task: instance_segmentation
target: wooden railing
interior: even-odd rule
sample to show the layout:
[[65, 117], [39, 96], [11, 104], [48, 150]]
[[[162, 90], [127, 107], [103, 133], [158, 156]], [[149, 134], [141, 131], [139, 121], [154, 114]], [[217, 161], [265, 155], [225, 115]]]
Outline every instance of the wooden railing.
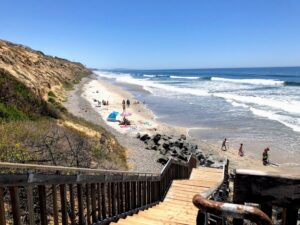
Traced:
[[[280, 215], [276, 215], [278, 221], [281, 220], [281, 224], [286, 225], [296, 225], [298, 220], [298, 212], [300, 208], [300, 177], [288, 175], [271, 173], [266, 173], [257, 171], [245, 170], [236, 170], [235, 174], [233, 199], [234, 203], [239, 204], [249, 203], [259, 205], [260, 209], [272, 219], [272, 208], [276, 206], [276, 211], [281, 211]], [[239, 225], [243, 224], [243, 220], [239, 219], [235, 219], [234, 225]]]
[[171, 184], [174, 179], [185, 179], [189, 178], [192, 168], [196, 167], [197, 160], [194, 156], [190, 156], [187, 163], [183, 163], [172, 159], [168, 161], [160, 174], [156, 173], [142, 173], [134, 172], [63, 167], [24, 164], [0, 163], [0, 168], [2, 168], [2, 174], [0, 174], [0, 224], [27, 224], [31, 225], [36, 224], [46, 225], [47, 224], [62, 225], [89, 224], [106, 224], [110, 222], [134, 213], [140, 210], [153, 206], [163, 199]]

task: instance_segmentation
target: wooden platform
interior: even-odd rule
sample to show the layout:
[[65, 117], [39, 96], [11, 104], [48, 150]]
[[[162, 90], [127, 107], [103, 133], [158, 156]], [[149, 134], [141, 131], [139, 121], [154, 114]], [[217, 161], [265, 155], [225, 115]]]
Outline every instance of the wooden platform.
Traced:
[[217, 169], [200, 167], [200, 168], [193, 169], [189, 180], [174, 180], [170, 188], [164, 201], [153, 207], [149, 209], [142, 211], [138, 212], [138, 214], [134, 214], [133, 216], [129, 216], [124, 219], [120, 219], [118, 222], [110, 224], [121, 224], [132, 225], [139, 224], [143, 225], [180, 224], [196, 224], [196, 217], [199, 210], [192, 204], [192, 199], [195, 194], [202, 193], [206, 192], [217, 187], [223, 179], [223, 169]]

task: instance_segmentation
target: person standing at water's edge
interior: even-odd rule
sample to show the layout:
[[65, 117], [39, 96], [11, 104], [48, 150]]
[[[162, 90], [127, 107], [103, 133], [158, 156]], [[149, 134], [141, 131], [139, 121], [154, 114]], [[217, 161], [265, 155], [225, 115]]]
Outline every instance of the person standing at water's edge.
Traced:
[[238, 151], [239, 156], [243, 157], [244, 156], [243, 147], [243, 143], [240, 144], [239, 153]]
[[126, 103], [124, 99], [123, 98], [122, 105], [123, 111], [125, 111], [126, 107]]
[[263, 166], [264, 164], [265, 166], [269, 164], [269, 157], [268, 153], [270, 149], [268, 147], [264, 149], [263, 154], [263, 160], [262, 158], [263, 162]]
[[226, 142], [227, 144], [227, 139], [225, 138], [222, 143], [221, 150], [226, 151], [227, 151], [227, 147]]
[[127, 104], [127, 108], [131, 107], [130, 106], [130, 101], [131, 100], [127, 99], [126, 104]]

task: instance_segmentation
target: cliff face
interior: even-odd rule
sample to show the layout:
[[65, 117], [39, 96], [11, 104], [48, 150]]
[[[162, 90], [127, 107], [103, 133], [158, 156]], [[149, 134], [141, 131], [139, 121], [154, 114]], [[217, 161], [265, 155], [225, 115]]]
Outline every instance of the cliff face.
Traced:
[[0, 40], [0, 161], [46, 164], [70, 166], [116, 169], [127, 169], [126, 161], [125, 150], [117, 141], [114, 136], [98, 125], [89, 123], [82, 118], [78, 118], [69, 113], [62, 105], [61, 102], [64, 98], [64, 92], [80, 81], [81, 78], [92, 73], [81, 64], [58, 58], [45, 55], [41, 52], [33, 50], [27, 47]]
[[0, 68], [3, 72], [12, 76], [29, 88], [32, 92], [41, 97], [46, 98], [48, 92], [51, 90], [60, 93], [64, 91], [63, 86], [77, 80], [84, 76], [88, 75], [91, 72], [82, 65], [83, 64], [73, 62], [63, 59], [46, 55], [39, 51], [36, 51], [24, 46], [11, 43], [6, 41], [0, 40]]

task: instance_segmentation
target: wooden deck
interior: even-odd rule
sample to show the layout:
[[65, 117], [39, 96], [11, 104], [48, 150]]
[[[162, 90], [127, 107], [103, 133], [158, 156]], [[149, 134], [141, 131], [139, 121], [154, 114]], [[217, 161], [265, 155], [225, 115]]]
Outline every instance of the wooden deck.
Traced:
[[174, 180], [163, 202], [161, 202], [157, 205], [151, 208], [137, 213], [131, 216], [128, 216], [124, 219], [120, 219], [118, 222], [110, 224], [122, 224], [127, 225], [144, 224], [148, 225], [175, 224], [196, 224], [196, 220], [198, 209], [193, 205], [192, 200], [193, 196], [196, 194], [208, 192], [213, 189], [218, 187], [223, 179], [223, 170], [221, 169], [205, 168], [199, 168], [193, 169], [189, 180]]

